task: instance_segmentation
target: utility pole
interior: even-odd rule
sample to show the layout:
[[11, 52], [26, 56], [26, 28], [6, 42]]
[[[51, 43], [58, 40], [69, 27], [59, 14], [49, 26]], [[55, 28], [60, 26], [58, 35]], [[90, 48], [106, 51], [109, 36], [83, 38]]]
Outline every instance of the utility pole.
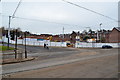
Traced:
[[62, 40], [61, 47], [64, 41], [64, 26], [62, 29]]
[[63, 38], [62, 42], [64, 42], [64, 36], [65, 38], [64, 33], [64, 26], [63, 28]]
[[63, 28], [63, 40], [64, 38], [64, 26]]

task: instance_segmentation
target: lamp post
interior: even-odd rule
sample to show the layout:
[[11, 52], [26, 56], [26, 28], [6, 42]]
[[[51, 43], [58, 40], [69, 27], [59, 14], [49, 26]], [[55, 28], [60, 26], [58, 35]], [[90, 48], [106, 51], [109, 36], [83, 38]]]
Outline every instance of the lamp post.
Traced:
[[7, 47], [9, 51], [9, 49], [10, 37], [10, 28], [11, 22], [11, 18], [14, 18], [17, 10], [20, 5], [22, 0], [20, 0], [12, 16], [9, 16], [9, 20], [8, 31], [8, 42]]
[[100, 44], [101, 42], [101, 27], [102, 23], [100, 23]]
[[10, 31], [11, 19], [12, 16], [9, 16], [9, 20], [8, 31], [8, 41], [7, 48], [9, 51], [9, 47], [10, 39]]

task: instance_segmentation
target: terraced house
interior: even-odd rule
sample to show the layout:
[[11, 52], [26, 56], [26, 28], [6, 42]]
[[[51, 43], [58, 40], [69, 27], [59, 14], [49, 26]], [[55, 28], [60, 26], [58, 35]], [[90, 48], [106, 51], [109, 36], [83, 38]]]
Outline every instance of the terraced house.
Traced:
[[112, 43], [120, 43], [120, 27], [114, 27], [112, 31], [109, 36], [109, 42]]

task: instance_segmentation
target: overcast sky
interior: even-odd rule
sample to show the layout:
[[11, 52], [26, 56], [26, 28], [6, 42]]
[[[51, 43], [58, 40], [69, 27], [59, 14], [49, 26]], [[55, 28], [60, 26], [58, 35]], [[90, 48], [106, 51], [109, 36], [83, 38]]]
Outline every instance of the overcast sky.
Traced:
[[[63, 26], [65, 29], [65, 33], [70, 33], [74, 30], [75, 31], [80, 31], [80, 32], [88, 28], [85, 27], [89, 27], [94, 30], [100, 29], [100, 28], [99, 24], [102, 23], [102, 29], [111, 29], [118, 26], [118, 23], [105, 17], [99, 15], [86, 10], [75, 6], [62, 1], [62, 0], [40, 0], [22, 0], [22, 1], [15, 15], [17, 17], [27, 18], [32, 19], [36, 19], [34, 20], [30, 20], [17, 18], [13, 18], [11, 22], [11, 27], [14, 28], [20, 27], [23, 31], [29, 31], [33, 33], [43, 33], [58, 34], [62, 34], [62, 30]], [[105, 0], [107, 1], [102, 0], [98, 1], [99, 0], [84, 0], [84, 3], [83, 0], [66, 0], [69, 1], [92, 10], [110, 17], [116, 20], [118, 20], [118, 0]], [[12, 15], [19, 1], [20, 0], [2, 0], [2, 12], [0, 8], [0, 13], [2, 13], [4, 15]], [[6, 16], [2, 16], [2, 26], [8, 27], [8, 17]], [[63, 24], [58, 24], [58, 23], [62, 23]]]

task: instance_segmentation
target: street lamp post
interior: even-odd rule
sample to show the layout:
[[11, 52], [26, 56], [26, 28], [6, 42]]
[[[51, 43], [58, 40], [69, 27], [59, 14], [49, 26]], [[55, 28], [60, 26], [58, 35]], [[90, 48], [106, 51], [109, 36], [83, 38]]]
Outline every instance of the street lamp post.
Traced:
[[12, 16], [9, 16], [9, 20], [8, 31], [8, 41], [7, 48], [9, 51], [9, 47], [10, 39], [10, 31], [11, 19]]
[[101, 42], [101, 36], [102, 32], [101, 31], [101, 27], [102, 23], [100, 23], [100, 44]]
[[9, 49], [10, 37], [10, 28], [11, 22], [11, 18], [14, 18], [15, 15], [17, 10], [20, 5], [22, 0], [20, 0], [12, 16], [9, 16], [9, 20], [8, 31], [8, 41], [7, 48]]

